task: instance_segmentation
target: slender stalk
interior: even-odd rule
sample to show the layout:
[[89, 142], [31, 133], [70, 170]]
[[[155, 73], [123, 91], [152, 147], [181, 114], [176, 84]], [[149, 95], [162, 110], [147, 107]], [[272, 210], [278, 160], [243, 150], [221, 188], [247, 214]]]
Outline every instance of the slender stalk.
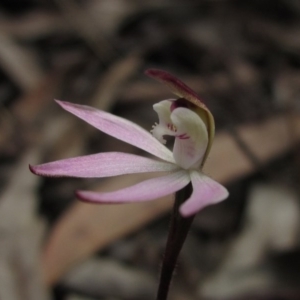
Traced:
[[185, 240], [193, 220], [194, 216], [184, 218], [180, 215], [179, 211], [179, 207], [186, 199], [190, 197], [192, 190], [191, 183], [183, 189], [177, 192], [175, 198], [168, 237], [164, 256], [162, 266], [159, 285], [156, 300], [166, 300], [168, 296], [169, 287], [176, 264], [178, 256], [180, 252]]

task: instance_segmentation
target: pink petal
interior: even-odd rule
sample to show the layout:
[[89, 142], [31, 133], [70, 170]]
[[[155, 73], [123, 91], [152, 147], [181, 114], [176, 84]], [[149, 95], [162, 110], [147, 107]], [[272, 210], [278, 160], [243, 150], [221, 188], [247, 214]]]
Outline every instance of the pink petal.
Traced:
[[127, 174], [148, 172], [171, 171], [178, 169], [177, 165], [131, 154], [112, 152], [102, 153], [91, 155], [72, 158], [56, 161], [35, 166], [30, 166], [30, 170], [35, 174], [44, 176], [55, 177], [83, 177], [81, 178], [95, 177], [99, 178]]
[[180, 171], [171, 173], [165, 176], [155, 178], [147, 180], [137, 184], [114, 192], [100, 193], [89, 191], [78, 191], [77, 195], [79, 199], [89, 202], [98, 203], [105, 203], [114, 204], [121, 203], [140, 202], [152, 200], [171, 194], [179, 190], [185, 186], [190, 182], [190, 178], [188, 172], [184, 171]]
[[133, 145], [150, 153], [160, 158], [169, 162], [174, 162], [173, 156], [171, 151], [169, 150], [157, 140], [148, 132], [141, 127], [136, 124], [125, 119], [97, 109], [87, 106], [75, 104], [70, 103], [56, 100], [57, 103], [63, 108], [91, 125], [107, 134], [112, 136], [123, 141]]
[[195, 214], [203, 208], [208, 205], [215, 204], [227, 198], [229, 194], [226, 188], [212, 179], [203, 174], [199, 172], [194, 170], [190, 174], [193, 187], [193, 192], [190, 198], [183, 203], [180, 208], [180, 212], [182, 216], [187, 217]]

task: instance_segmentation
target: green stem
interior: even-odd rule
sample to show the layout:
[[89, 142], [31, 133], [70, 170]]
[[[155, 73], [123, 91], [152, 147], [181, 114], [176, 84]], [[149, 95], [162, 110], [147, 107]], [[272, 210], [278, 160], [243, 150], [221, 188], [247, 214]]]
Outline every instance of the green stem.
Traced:
[[190, 197], [192, 190], [191, 184], [176, 193], [171, 220], [170, 228], [167, 242], [164, 256], [162, 266], [159, 285], [156, 300], [166, 300], [168, 295], [169, 288], [173, 273], [176, 265], [177, 259], [185, 240], [193, 220], [194, 216], [186, 218], [182, 217], [179, 212], [179, 207], [184, 201]]

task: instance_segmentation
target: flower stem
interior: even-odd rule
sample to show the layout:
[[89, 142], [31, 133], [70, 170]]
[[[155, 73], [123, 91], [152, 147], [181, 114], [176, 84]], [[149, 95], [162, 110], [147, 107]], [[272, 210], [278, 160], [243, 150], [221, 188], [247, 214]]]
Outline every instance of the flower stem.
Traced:
[[175, 267], [178, 256], [183, 245], [193, 220], [194, 216], [186, 218], [182, 217], [179, 212], [179, 207], [184, 201], [190, 197], [192, 190], [191, 184], [176, 193], [171, 220], [170, 228], [167, 242], [164, 256], [162, 266], [159, 285], [156, 300], [166, 300], [167, 298], [170, 284]]

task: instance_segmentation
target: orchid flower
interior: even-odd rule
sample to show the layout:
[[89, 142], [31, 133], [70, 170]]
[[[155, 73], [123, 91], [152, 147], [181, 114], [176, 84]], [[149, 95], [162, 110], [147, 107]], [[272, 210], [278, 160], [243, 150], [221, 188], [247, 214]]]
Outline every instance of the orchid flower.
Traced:
[[[107, 203], [111, 204], [150, 201], [176, 192], [187, 186], [191, 182], [193, 189], [191, 196], [180, 207], [179, 211], [183, 217], [190, 217], [206, 206], [217, 203], [228, 197], [228, 191], [223, 186], [207, 176], [201, 170], [209, 152], [214, 135], [214, 121], [210, 112], [195, 93], [183, 83], [170, 74], [160, 70], [150, 69], [145, 74], [166, 84], [180, 98], [165, 100], [157, 103], [153, 107], [158, 116], [158, 124], [153, 125], [152, 134], [139, 126], [127, 120], [109, 113], [87, 106], [60, 101], [56, 101], [62, 108], [88, 123], [106, 134], [135, 146], [153, 155], [157, 159], [119, 152], [100, 153], [61, 160], [29, 167], [34, 174], [51, 177], [96, 177], [100, 178], [128, 174], [150, 172], [162, 172], [162, 176], [149, 179], [129, 187], [112, 192], [77, 191], [77, 197], [84, 201], [95, 203]], [[164, 145], [166, 136], [174, 137], [173, 152]]]

